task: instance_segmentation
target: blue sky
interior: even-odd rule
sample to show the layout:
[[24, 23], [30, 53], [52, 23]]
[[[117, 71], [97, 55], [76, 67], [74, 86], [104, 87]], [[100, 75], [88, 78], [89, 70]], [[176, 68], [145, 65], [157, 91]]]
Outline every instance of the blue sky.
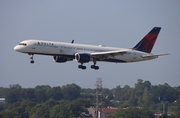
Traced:
[[[176, 0], [172, 1], [164, 0], [159, 0], [145, 1], [141, 0], [137, 1], [122, 1], [116, 0], [112, 1], [106, 0], [92, 1], [79, 0], [75, 1], [71, 0], [67, 1], [46, 0], [32, 1], [17, 0], [15, 1], [0, 1], [0, 53], [1, 57], [0, 66], [0, 87], [7, 87], [11, 84], [19, 84], [23, 87], [34, 87], [38, 85], [62, 86], [68, 84], [74, 83], [83, 88], [93, 88], [97, 78], [102, 78], [103, 82], [103, 87], [109, 88], [113, 88], [119, 85], [122, 87], [126, 85], [133, 87], [137, 80], [138, 79], [148, 80], [154, 85], [167, 83], [172, 86], [180, 86], [180, 54], [179, 50], [180, 40], [179, 41], [180, 33], [180, 1]], [[154, 47], [151, 53], [170, 53], [170, 55], [161, 57], [157, 59], [149, 61], [125, 64], [121, 64], [98, 62], [97, 64], [100, 68], [98, 71], [90, 69], [92, 62], [85, 64], [87, 67], [86, 71], [78, 69], [78, 63], [75, 61], [60, 64], [53, 61], [51, 56], [34, 55], [35, 64], [30, 64], [30, 57], [26, 54], [19, 53], [13, 50], [14, 46], [20, 43], [20, 41], [28, 39], [38, 39], [55, 41], [70, 42], [73, 38], [76, 43], [90, 44], [97, 45], [101, 44], [116, 47], [131, 48], [135, 46], [154, 26], [158, 26], [162, 27], [161, 31]]]

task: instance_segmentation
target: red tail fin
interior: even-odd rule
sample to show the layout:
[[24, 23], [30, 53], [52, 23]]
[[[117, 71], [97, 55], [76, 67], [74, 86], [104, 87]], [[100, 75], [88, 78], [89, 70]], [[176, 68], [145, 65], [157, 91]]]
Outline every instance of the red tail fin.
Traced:
[[145, 52], [150, 53], [155, 43], [159, 33], [161, 29], [160, 27], [155, 27], [140, 41], [134, 48], [134, 49]]

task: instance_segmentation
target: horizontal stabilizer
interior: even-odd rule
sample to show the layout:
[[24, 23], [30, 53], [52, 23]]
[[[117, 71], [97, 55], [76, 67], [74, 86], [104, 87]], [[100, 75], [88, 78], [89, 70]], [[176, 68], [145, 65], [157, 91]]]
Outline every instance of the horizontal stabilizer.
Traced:
[[161, 56], [170, 55], [166, 53], [162, 54], [154, 54], [144, 55], [141, 57], [145, 58], [148, 58]]

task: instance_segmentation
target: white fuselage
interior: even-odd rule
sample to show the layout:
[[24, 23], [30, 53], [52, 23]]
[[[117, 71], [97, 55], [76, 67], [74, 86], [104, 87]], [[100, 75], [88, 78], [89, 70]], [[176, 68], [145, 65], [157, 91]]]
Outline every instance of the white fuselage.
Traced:
[[[112, 47], [108, 47], [101, 45], [97, 46], [93, 45], [80, 44], [72, 43], [56, 42], [52, 41], [36, 40], [26, 40], [24, 41], [23, 41], [18, 45], [14, 47], [14, 51], [15, 50], [19, 52], [31, 54], [51, 55], [54, 56], [63, 56], [68, 58], [72, 58], [74, 59], [76, 53], [85, 53], [90, 54], [94, 52], [100, 52], [117, 51], [126, 50], [126, 53], [122, 54], [110, 55], [107, 57], [102, 58], [102, 60], [98, 60], [96, 61], [100, 61], [117, 62], [132, 62], [143, 61], [153, 59], [159, 57], [157, 56], [150, 56], [145, 58], [142, 56], [147, 55], [151, 55], [151, 54], [139, 51], [133, 49], [119, 48]], [[93, 61], [93, 59], [90, 60]]]

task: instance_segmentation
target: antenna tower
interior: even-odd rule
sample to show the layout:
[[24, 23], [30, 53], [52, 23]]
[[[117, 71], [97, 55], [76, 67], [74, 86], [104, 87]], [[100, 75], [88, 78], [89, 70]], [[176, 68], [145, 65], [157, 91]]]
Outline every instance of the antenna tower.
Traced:
[[102, 78], [97, 78], [97, 80], [95, 84], [96, 88], [96, 113], [95, 111], [96, 115], [96, 118], [98, 118], [98, 110], [101, 103], [101, 100], [99, 100], [99, 96], [103, 95], [102, 94]]

